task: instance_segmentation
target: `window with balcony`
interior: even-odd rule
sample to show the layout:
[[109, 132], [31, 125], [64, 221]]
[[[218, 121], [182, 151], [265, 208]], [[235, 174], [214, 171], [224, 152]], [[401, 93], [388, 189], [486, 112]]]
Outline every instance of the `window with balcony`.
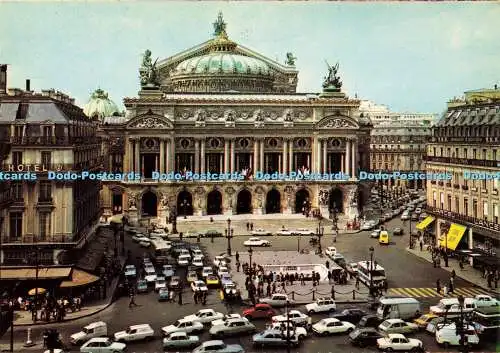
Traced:
[[451, 209], [452, 203], [452, 199], [451, 195], [447, 195], [447, 203], [448, 211], [449, 211], [453, 210]]
[[20, 240], [22, 236], [22, 231], [23, 213], [21, 212], [11, 212], [9, 216], [9, 227], [9, 232], [11, 240]]
[[11, 186], [13, 201], [18, 202], [22, 202], [23, 200], [23, 186], [22, 182], [17, 181], [11, 183]]
[[51, 232], [50, 221], [50, 213], [48, 212], [43, 212], [39, 214], [39, 225], [40, 227], [39, 232], [40, 240], [45, 240], [49, 237]]
[[24, 126], [15, 126], [14, 131], [14, 137], [19, 138], [23, 137], [24, 135]]
[[472, 216], [475, 218], [477, 218], [478, 214], [478, 204], [477, 200], [473, 200], [472, 212]]
[[468, 198], [464, 198], [464, 215], [468, 216], [469, 215], [468, 204], [469, 206], [468, 202]]
[[485, 201], [483, 203], [483, 218], [487, 220], [488, 218], [488, 203], [489, 202]]
[[50, 181], [41, 181], [40, 184], [39, 198], [39, 202], [51, 202], [52, 200], [52, 186]]
[[51, 137], [52, 135], [52, 127], [48, 126], [44, 126], [43, 129], [43, 137], [48, 138], [46, 137]]
[[12, 164], [15, 166], [24, 164], [23, 163], [23, 152], [17, 151], [13, 152], [12, 153]]
[[42, 151], [41, 154], [41, 164], [47, 168], [50, 168], [51, 162], [51, 156], [52, 152], [48, 151]]

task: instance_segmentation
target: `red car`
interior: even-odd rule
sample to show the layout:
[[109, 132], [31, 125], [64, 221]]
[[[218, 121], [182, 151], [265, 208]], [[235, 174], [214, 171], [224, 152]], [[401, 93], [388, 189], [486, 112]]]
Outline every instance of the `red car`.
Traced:
[[250, 308], [243, 311], [243, 316], [249, 320], [253, 319], [270, 318], [276, 315], [275, 311], [269, 304], [265, 304], [261, 303], [262, 304], [256, 304], [255, 307]]

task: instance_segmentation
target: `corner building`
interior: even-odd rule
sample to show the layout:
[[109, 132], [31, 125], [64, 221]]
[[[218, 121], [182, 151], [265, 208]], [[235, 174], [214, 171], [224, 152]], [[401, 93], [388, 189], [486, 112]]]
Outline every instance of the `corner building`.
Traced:
[[[300, 213], [305, 203], [320, 211], [326, 218], [334, 205], [347, 218], [355, 218], [367, 192], [356, 177], [360, 169], [369, 169], [369, 144], [371, 124], [358, 113], [360, 101], [347, 98], [340, 88], [341, 83], [336, 75], [337, 66], [329, 68], [330, 74], [325, 80], [323, 93], [296, 93], [298, 76], [293, 55], [288, 52], [286, 64], [281, 64], [230, 40], [225, 30], [226, 26], [220, 14], [214, 25], [215, 31], [214, 38], [180, 53], [160, 61], [154, 66], [147, 50], [140, 73], [144, 79], [138, 98], [125, 98], [126, 117], [107, 117], [102, 126], [102, 134], [107, 141], [104, 148], [109, 157], [108, 164], [111, 171], [140, 173], [141, 180], [105, 181], [102, 195], [105, 215], [124, 210], [132, 222], [147, 218], [155, 219], [164, 224], [173, 208], [181, 215]], [[176, 172], [211, 173], [246, 173], [245, 180], [209, 181], [178, 180], [160, 181], [151, 179], [155, 171], [162, 173]], [[256, 180], [258, 173], [290, 173], [301, 170], [306, 173], [345, 173], [351, 177], [343, 180]]]

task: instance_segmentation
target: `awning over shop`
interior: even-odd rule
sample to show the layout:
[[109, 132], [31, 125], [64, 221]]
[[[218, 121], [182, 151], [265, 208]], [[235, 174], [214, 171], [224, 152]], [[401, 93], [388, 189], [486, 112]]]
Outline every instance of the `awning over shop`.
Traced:
[[[37, 276], [37, 269], [32, 267], [28, 268], [7, 268], [3, 267], [1, 271], [1, 280], [34, 280]], [[64, 279], [69, 278], [71, 273], [72, 269], [71, 267], [39, 267], [38, 272], [38, 279], [42, 280], [47, 279]]]
[[451, 250], [455, 250], [463, 236], [467, 228], [464, 226], [452, 223], [451, 225], [447, 235], [440, 240], [440, 244], [442, 247], [446, 247]]
[[416, 229], [419, 230], [423, 231], [426, 228], [435, 220], [435, 218], [431, 216], [427, 216], [425, 219], [416, 225]]
[[60, 288], [69, 288], [82, 286], [86, 285], [91, 284], [99, 280], [100, 278], [85, 271], [81, 270], [75, 268], [72, 273], [71, 276], [71, 280], [61, 282]]

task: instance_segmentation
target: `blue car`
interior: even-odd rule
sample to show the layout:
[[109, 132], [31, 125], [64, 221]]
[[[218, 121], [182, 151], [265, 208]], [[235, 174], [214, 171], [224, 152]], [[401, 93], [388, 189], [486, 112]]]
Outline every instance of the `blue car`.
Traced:
[[140, 293], [147, 293], [149, 291], [148, 284], [146, 280], [139, 280], [137, 283], [137, 292]]
[[166, 301], [170, 300], [170, 290], [169, 292], [168, 288], [162, 288], [159, 290], [158, 301]]
[[245, 352], [242, 346], [238, 344], [227, 344], [220, 340], [209, 340], [211, 341], [206, 341], [192, 351], [192, 353], [203, 353], [207, 352], [212, 353], [243, 353]]
[[[266, 347], [271, 346], [278, 347], [282, 347], [287, 345], [287, 338], [286, 333], [279, 330], [274, 330], [266, 330], [260, 333], [254, 335], [252, 340], [255, 347]], [[290, 337], [289, 337], [291, 345], [295, 347], [299, 346], [299, 341], [297, 335], [290, 333]]]
[[162, 272], [164, 277], [169, 278], [175, 275], [175, 268], [171, 265], [163, 265], [163, 267]]

